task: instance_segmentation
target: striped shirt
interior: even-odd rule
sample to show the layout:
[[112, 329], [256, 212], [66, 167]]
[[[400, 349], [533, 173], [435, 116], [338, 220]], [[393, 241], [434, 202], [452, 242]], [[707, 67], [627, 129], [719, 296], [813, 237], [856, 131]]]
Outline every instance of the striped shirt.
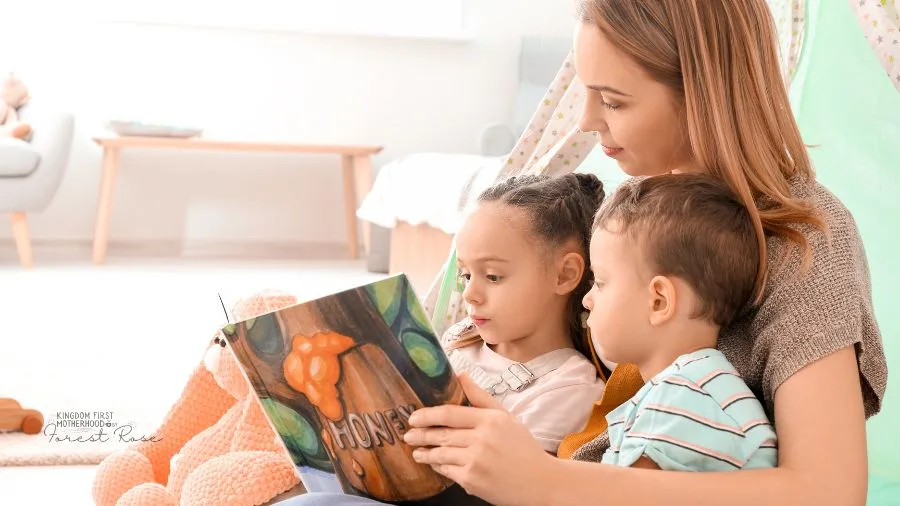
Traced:
[[718, 471], [773, 467], [777, 466], [777, 443], [775, 431], [766, 416], [761, 404], [722, 353], [714, 349], [705, 349], [679, 357], [673, 364], [644, 384], [634, 397], [607, 415], [611, 447], [604, 455], [602, 463], [631, 467], [641, 456], [646, 456], [664, 470], [693, 471]]

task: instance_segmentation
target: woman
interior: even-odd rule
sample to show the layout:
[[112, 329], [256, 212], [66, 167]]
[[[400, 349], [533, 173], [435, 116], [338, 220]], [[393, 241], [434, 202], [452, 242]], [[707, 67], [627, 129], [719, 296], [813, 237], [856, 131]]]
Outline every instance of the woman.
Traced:
[[[462, 485], [466, 490], [494, 504], [583, 504], [594, 503], [642, 505], [719, 505], [724, 499], [734, 505], [865, 505], [867, 484], [865, 420], [879, 411], [886, 386], [886, 364], [872, 306], [866, 259], [853, 219], [837, 199], [817, 183], [789, 103], [778, 63], [773, 21], [765, 0], [581, 0], [575, 44], [577, 71], [588, 92], [580, 128], [595, 132], [605, 151], [631, 176], [650, 176], [671, 172], [705, 172], [725, 180], [751, 209], [762, 251], [758, 281], [766, 286], [759, 299], [720, 338], [720, 347], [762, 401], [776, 426], [779, 442], [779, 468], [723, 473], [681, 473], [598, 465], [609, 441], [601, 436], [576, 451], [571, 461], [546, 455], [522, 425], [466, 380], [467, 391], [477, 408], [450, 406], [422, 409], [413, 415], [407, 441], [418, 447], [416, 457]], [[305, 504], [341, 504], [347, 500], [310, 495]]]

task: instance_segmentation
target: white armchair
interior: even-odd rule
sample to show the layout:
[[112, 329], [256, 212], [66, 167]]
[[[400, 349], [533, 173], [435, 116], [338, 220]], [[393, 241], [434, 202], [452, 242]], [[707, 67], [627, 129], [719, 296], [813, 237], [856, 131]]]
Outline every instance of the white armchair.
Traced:
[[42, 212], [48, 207], [58, 190], [67, 164], [71, 148], [75, 120], [71, 114], [53, 110], [41, 103], [30, 102], [18, 109], [19, 119], [32, 125], [33, 131], [28, 142], [11, 138], [0, 138], [0, 213], [12, 213], [12, 227], [20, 262], [23, 267], [31, 267], [33, 263], [30, 235], [27, 223], [27, 214]]

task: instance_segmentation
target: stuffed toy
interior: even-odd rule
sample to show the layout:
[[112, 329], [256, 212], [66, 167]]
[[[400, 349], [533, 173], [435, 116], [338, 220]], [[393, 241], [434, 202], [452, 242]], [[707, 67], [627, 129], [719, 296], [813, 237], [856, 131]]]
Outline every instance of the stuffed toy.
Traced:
[[[223, 338], [215, 338], [189, 380], [180, 398], [170, 410], [152, 441], [141, 442], [107, 457], [99, 466], [93, 485], [93, 496], [97, 506], [206, 506], [254, 506], [268, 503], [288, 491], [295, 493], [304, 492], [292, 460], [265, 416], [261, 405]], [[294, 297], [270, 290], [242, 300], [235, 306], [233, 313], [239, 321], [297, 304]]]
[[31, 133], [32, 129], [30, 125], [19, 121], [17, 110], [29, 100], [29, 93], [23, 82], [10, 73], [0, 84], [0, 136], [11, 137], [26, 140]]

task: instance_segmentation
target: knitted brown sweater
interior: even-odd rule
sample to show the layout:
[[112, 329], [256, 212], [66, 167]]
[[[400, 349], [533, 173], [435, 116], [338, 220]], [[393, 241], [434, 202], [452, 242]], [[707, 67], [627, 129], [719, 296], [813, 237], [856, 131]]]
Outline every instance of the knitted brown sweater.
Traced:
[[[811, 227], [801, 227], [812, 247], [813, 259], [811, 267], [805, 274], [800, 272], [802, 251], [786, 240], [775, 237], [768, 238], [769, 277], [762, 302], [757, 307], [747, 307], [732, 326], [722, 331], [718, 347], [733, 364], [764, 405], [769, 417], [774, 420], [774, 393], [786, 379], [805, 366], [851, 344], [855, 347], [859, 368], [866, 418], [880, 410], [887, 383], [887, 368], [880, 335], [873, 310], [868, 266], [860, 236], [851, 214], [835, 196], [820, 184], [796, 181], [791, 186], [793, 196], [813, 201], [827, 219], [828, 235]], [[571, 459], [599, 462], [610, 443], [605, 432], [575, 451]]]

